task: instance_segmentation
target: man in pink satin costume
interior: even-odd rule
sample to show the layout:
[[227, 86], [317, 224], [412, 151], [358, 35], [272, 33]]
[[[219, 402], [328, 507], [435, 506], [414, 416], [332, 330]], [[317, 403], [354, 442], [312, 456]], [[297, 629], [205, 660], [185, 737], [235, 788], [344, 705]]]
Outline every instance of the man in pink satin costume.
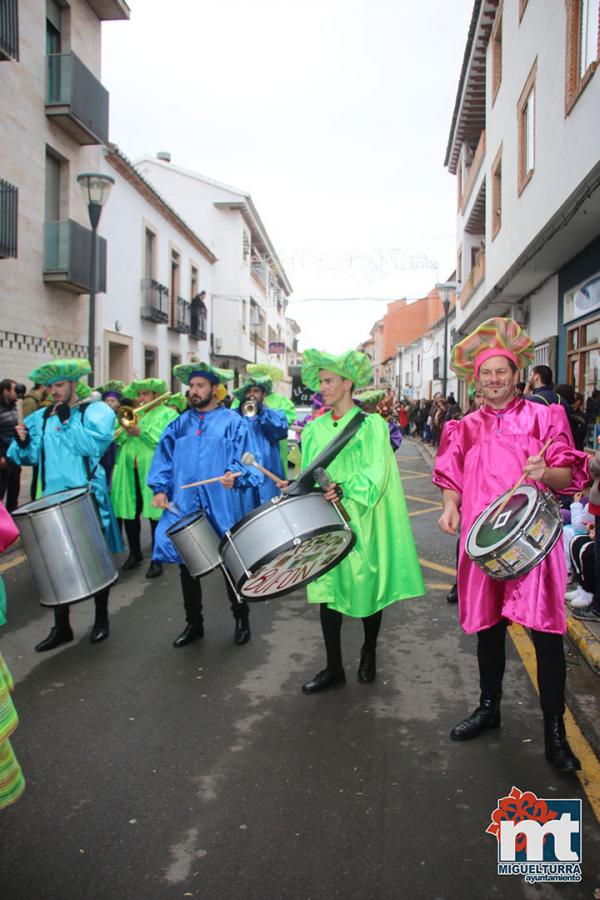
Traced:
[[[481, 408], [460, 420], [446, 422], [434, 470], [433, 482], [442, 489], [443, 511], [438, 524], [444, 532], [455, 535], [460, 527], [458, 586], [460, 623], [466, 633], [477, 633], [481, 697], [477, 709], [452, 729], [450, 737], [457, 741], [470, 739], [500, 725], [500, 701], [505, 662], [506, 626], [514, 621], [530, 629], [537, 657], [537, 675], [545, 729], [545, 750], [547, 758], [557, 771], [576, 771], [581, 765], [567, 742], [563, 723], [566, 671], [563, 638], [566, 628], [565, 599], [566, 571], [561, 541], [530, 573], [508, 581], [498, 581], [487, 575], [469, 559], [465, 547], [470, 528], [481, 513], [526, 474], [526, 482], [547, 490], [571, 494], [584, 488], [589, 479], [587, 455], [574, 449], [571, 430], [564, 409], [558, 405], [542, 406], [516, 396], [520, 370], [531, 358], [532, 342], [513, 319], [494, 318], [486, 322], [454, 348], [451, 366], [464, 379], [473, 378], [484, 399]], [[550, 437], [551, 442], [543, 458], [539, 451]]]

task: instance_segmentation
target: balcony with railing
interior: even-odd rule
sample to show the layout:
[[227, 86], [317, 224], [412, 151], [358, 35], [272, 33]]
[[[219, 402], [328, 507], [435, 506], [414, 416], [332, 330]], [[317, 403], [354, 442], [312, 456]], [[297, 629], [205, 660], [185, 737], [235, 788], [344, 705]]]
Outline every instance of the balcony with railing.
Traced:
[[477, 252], [474, 264], [466, 280], [463, 285], [460, 295], [460, 302], [461, 308], [464, 308], [471, 299], [485, 278], [485, 250], [481, 247]]
[[[91, 286], [90, 271], [92, 240], [92, 231], [71, 219], [62, 221], [48, 222], [44, 224], [44, 260], [43, 277], [45, 282], [57, 284], [66, 289], [80, 294], [89, 292]], [[106, 273], [107, 241], [96, 235], [96, 279], [95, 292], [101, 293], [106, 291]]]
[[175, 305], [173, 321], [172, 325], [169, 327], [178, 332], [188, 334], [191, 332], [191, 306], [190, 302], [181, 297], [177, 296]]
[[0, 178], [0, 258], [17, 258], [17, 252], [18, 197], [18, 188]]
[[267, 285], [268, 281], [267, 264], [260, 260], [253, 259], [251, 267], [251, 274], [253, 279], [265, 297], [267, 293]]
[[0, 61], [9, 60], [19, 61], [19, 39], [18, 16], [18, 9], [17, 0], [3, 0], [0, 3]]
[[109, 93], [92, 73], [73, 52], [61, 54], [49, 54], [47, 58], [46, 115], [58, 124], [75, 140], [82, 145], [106, 143], [108, 139], [109, 109]]
[[486, 148], [486, 133], [484, 129], [481, 133], [463, 189], [461, 201], [461, 211], [464, 212], [469, 200], [475, 184], [482, 167], [483, 162], [485, 158]]
[[164, 324], [169, 322], [169, 289], [164, 285], [151, 278], [144, 278], [141, 283], [142, 295], [142, 304], [140, 312], [142, 318], [158, 324]]

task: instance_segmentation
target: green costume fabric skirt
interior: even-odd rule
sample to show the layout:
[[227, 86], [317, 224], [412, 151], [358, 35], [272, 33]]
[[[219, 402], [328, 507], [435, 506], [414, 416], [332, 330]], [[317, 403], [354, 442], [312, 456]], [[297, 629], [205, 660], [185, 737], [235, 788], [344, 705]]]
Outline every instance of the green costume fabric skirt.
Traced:
[[0, 653], [0, 809], [13, 803], [22, 795], [25, 785], [25, 781], [19, 764], [16, 758], [10, 742], [9, 737], [15, 729], [18, 723], [18, 716], [10, 695], [13, 688], [13, 679]]

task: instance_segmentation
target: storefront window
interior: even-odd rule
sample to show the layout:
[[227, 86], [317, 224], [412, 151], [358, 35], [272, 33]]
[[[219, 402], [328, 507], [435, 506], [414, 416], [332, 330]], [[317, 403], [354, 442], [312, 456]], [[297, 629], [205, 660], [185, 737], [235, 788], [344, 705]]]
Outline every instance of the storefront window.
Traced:
[[597, 320], [587, 325], [582, 329], [583, 333], [583, 340], [582, 342], [584, 346], [590, 346], [596, 344], [600, 344], [600, 320]]
[[585, 378], [584, 391], [587, 396], [594, 390], [600, 387], [600, 350], [596, 349], [584, 353], [584, 368]]
[[568, 332], [568, 351], [576, 350], [580, 344], [578, 339], [579, 335], [579, 330], [576, 328]]

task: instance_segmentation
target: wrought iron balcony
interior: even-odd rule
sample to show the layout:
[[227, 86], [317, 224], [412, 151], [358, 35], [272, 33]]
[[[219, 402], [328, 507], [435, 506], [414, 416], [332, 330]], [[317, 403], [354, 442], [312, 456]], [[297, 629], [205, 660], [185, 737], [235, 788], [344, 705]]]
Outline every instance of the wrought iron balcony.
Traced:
[[18, 188], [0, 178], [0, 258], [17, 258]]
[[141, 317], [150, 321], [157, 323], [168, 323], [169, 319], [169, 291], [167, 287], [152, 279], [142, 279], [142, 298]]
[[[45, 282], [58, 284], [66, 289], [80, 294], [90, 292], [90, 267], [92, 240], [91, 230], [70, 219], [64, 221], [44, 223], [44, 263], [43, 276]], [[96, 235], [96, 293], [106, 292], [106, 273], [107, 241]]]
[[177, 332], [189, 334], [191, 331], [191, 303], [178, 296], [176, 299], [176, 303], [174, 313], [174, 320], [171, 328]]
[[109, 107], [109, 93], [73, 52], [62, 54], [48, 54], [47, 59], [46, 115], [51, 118], [81, 145], [106, 143], [108, 139]]
[[19, 40], [18, 17], [18, 9], [17, 0], [4, 0], [0, 4], [0, 61], [5, 60], [19, 60]]

